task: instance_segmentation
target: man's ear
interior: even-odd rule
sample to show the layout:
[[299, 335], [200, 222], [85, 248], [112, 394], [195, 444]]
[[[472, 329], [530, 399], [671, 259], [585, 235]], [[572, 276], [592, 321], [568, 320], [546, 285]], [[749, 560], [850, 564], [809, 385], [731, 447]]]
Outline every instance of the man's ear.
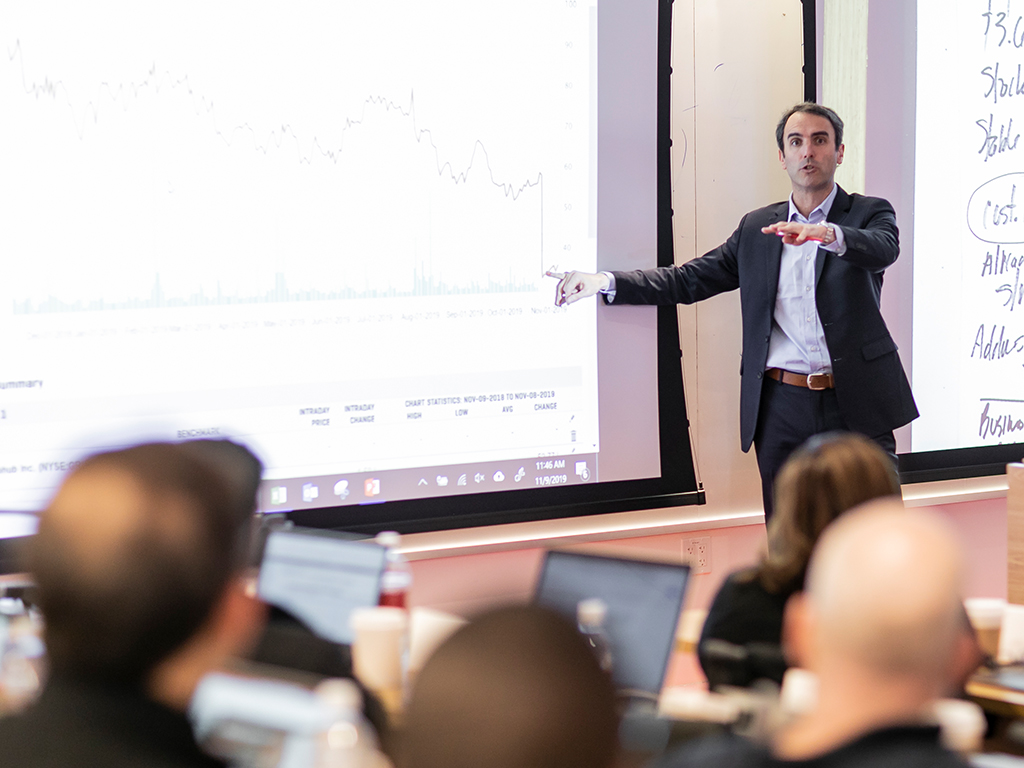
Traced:
[[845, 144], [839, 146], [837, 154], [837, 165], [842, 164], [844, 156]]
[[969, 623], [965, 622], [960, 628], [954, 643], [951, 661], [949, 665], [950, 683], [950, 689], [946, 695], [953, 697], [957, 697], [963, 694], [966, 684], [974, 672], [985, 660], [985, 654], [977, 640], [976, 634]]
[[785, 607], [783, 626], [782, 645], [784, 654], [790, 665], [807, 669], [813, 669], [813, 608], [804, 593], [798, 592], [789, 598]]
[[215, 610], [211, 627], [217, 636], [220, 647], [227, 653], [233, 655], [243, 655], [249, 651], [265, 625], [268, 607], [248, 588], [247, 580], [235, 577], [227, 586]]

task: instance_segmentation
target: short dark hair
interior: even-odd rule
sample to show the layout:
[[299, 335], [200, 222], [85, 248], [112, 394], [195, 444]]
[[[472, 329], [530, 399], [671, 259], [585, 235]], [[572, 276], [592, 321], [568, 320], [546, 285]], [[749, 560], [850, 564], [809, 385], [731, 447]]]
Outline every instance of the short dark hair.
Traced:
[[178, 444], [186, 451], [208, 464], [220, 473], [230, 495], [232, 512], [241, 539], [236, 552], [242, 565], [259, 567], [259, 560], [254, 560], [258, 543], [255, 538], [259, 531], [255, 518], [259, 488], [262, 477], [263, 463], [247, 446], [227, 439], [197, 439]]
[[791, 116], [797, 113], [805, 113], [827, 118], [831, 124], [834, 134], [835, 144], [837, 148], [842, 145], [844, 125], [843, 121], [832, 109], [813, 102], [804, 102], [791, 107], [783, 116], [776, 127], [776, 137], [779, 150], [784, 152], [784, 132], [786, 124]]
[[571, 622], [541, 606], [504, 607], [476, 618], [449, 638], [428, 660], [417, 679], [406, 713], [400, 764], [403, 768], [523, 768], [610, 768], [617, 755], [617, 720], [614, 688], [610, 676], [601, 669], [595, 654]]
[[[74, 469], [42, 518], [28, 557], [38, 588], [49, 658], [55, 673], [118, 684], [140, 685], [156, 665], [185, 643], [204, 623], [238, 566], [233, 550], [240, 538], [230, 490], [221, 473], [195, 453], [174, 444], [157, 443], [91, 456]], [[73, 486], [85, 478], [100, 479], [113, 495], [123, 490], [129, 522], [100, 542], [103, 552], [90, 551], [76, 539], [75, 524], [84, 515], [103, 514], [104, 497]]]

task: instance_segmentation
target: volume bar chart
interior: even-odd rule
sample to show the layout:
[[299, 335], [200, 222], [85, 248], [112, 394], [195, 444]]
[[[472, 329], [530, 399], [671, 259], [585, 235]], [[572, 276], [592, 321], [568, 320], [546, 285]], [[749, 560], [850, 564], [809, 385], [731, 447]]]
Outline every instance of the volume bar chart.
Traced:
[[186, 297], [166, 295], [157, 276], [150, 296], [118, 301], [112, 301], [99, 298], [88, 301], [78, 300], [67, 302], [51, 296], [43, 302], [14, 301], [13, 311], [15, 315], [23, 315], [60, 312], [78, 312], [224, 306], [278, 303], [421, 297], [536, 292], [536, 282], [517, 282], [511, 273], [506, 281], [490, 280], [485, 284], [451, 285], [414, 273], [411, 291], [402, 291], [392, 288], [382, 290], [345, 288], [337, 290], [291, 290], [284, 274], [278, 272], [273, 288], [262, 294], [245, 296], [225, 294], [221, 291], [208, 295], [202, 290]]

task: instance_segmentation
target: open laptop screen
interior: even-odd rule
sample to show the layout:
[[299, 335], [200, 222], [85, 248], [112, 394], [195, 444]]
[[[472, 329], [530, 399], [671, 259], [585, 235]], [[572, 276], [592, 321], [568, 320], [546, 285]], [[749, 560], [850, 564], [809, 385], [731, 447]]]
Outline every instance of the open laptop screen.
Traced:
[[547, 552], [535, 594], [535, 603], [550, 607], [575, 621], [577, 604], [584, 599], [600, 597], [608, 607], [605, 629], [610, 642], [613, 660], [613, 677], [619, 689], [657, 694], [660, 690], [673, 645], [689, 575], [689, 567], [685, 565], [622, 559], [557, 551]]
[[385, 564], [385, 549], [369, 540], [353, 540], [347, 535], [318, 530], [290, 529], [272, 531], [267, 538], [259, 574], [258, 591], [262, 600], [289, 611], [323, 638], [339, 643], [352, 644], [352, 633], [349, 623], [350, 613], [357, 608], [378, 605], [380, 580]]

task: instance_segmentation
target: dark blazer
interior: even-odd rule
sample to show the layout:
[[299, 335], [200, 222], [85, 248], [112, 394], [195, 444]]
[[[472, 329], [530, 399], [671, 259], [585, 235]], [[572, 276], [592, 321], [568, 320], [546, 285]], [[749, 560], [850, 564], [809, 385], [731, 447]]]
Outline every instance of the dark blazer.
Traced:
[[[848, 193], [839, 188], [827, 219], [842, 228], [847, 248], [842, 258], [819, 247], [816, 262], [816, 304], [831, 357], [838, 405], [849, 428], [873, 438], [916, 419], [918, 412], [894, 342], [879, 311], [884, 269], [896, 260], [899, 250], [895, 213], [887, 200]], [[754, 440], [776, 299], [782, 248], [780, 236], [762, 233], [760, 228], [787, 218], [788, 200], [748, 213], [726, 242], [703, 256], [680, 266], [614, 273], [616, 281], [614, 304], [690, 304], [739, 287], [742, 317], [741, 400], [741, 441], [746, 452]]]
[[942, 745], [938, 726], [895, 723], [854, 737], [822, 754], [808, 759], [782, 759], [773, 754], [769, 746], [734, 733], [693, 739], [681, 743], [679, 747], [651, 763], [652, 768], [805, 768], [810, 765], [819, 768], [902, 768], [927, 766], [931, 768], [968, 768], [969, 763]]
[[192, 726], [184, 713], [173, 711], [143, 696], [141, 692], [129, 686], [120, 687], [86, 682], [55, 676], [49, 680], [39, 699], [22, 713], [0, 718], [0, 765], [25, 768], [227, 768], [226, 763], [204, 754], [197, 745]]

